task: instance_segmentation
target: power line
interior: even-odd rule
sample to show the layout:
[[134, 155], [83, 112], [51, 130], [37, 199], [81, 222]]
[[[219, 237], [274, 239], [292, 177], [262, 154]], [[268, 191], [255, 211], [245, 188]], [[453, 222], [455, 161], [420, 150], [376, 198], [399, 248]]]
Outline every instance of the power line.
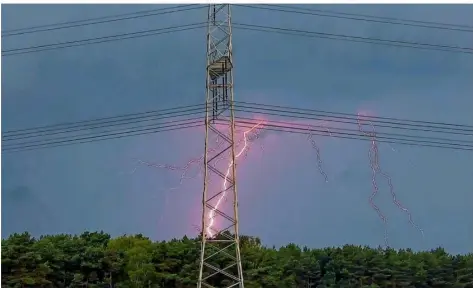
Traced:
[[[262, 32], [296, 36], [353, 42], [381, 45], [385, 46], [409, 48], [438, 51], [457, 53], [473, 54], [473, 48], [469, 47], [464, 47], [405, 41], [375, 38], [312, 31], [278, 27], [239, 23], [234, 23], [235, 29], [257, 31]], [[145, 30], [134, 32], [77, 40], [57, 43], [33, 46], [4, 50], [2, 52], [2, 56], [10, 56], [33, 53], [51, 50], [63, 49], [73, 47], [104, 43], [138, 38], [183, 31], [191, 30], [206, 27], [205, 22], [196, 23], [172, 26], [163, 28]]]
[[[380, 120], [397, 121], [409, 123], [421, 124], [436, 125], [456, 127], [469, 128], [473, 132], [473, 125], [460, 124], [456, 123], [451, 123], [430, 121], [409, 119], [405, 119], [389, 117], [375, 116], [369, 116], [369, 118], [376, 122], [380, 122]], [[358, 117], [358, 114], [338, 112], [320, 110], [303, 108], [294, 107], [277, 105], [273, 105], [261, 103], [241, 101], [235, 101], [235, 103], [238, 103], [251, 105], [275, 108], [287, 109], [290, 110], [310, 112], [317, 113], [323, 113], [340, 115], [345, 116]]]
[[[459, 140], [443, 138], [431, 137], [422, 136], [414, 135], [409, 135], [393, 133], [380, 132], [376, 132], [376, 135], [381, 135], [410, 138], [414, 140], [419, 143], [427, 143], [440, 144], [440, 142], [434, 142], [437, 141], [448, 141], [441, 144], [444, 144], [450, 141], [449, 145], [460, 146], [464, 146], [466, 145], [461, 143], [466, 143], [468, 147], [473, 147], [473, 142], [468, 140]], [[285, 125], [284, 127], [288, 127], [296, 129], [302, 127], [315, 126], [313, 125], [292, 123], [283, 121], [270, 121], [264, 126], [273, 127], [271, 126], [279, 127], [283, 127], [279, 125]], [[327, 128], [332, 134], [334, 131], [351, 132], [355, 131], [358, 136], [359, 131], [356, 129], [352, 129], [332, 127], [320, 126], [320, 132], [324, 131], [328, 133]], [[257, 120], [251, 119], [253, 118], [238, 117], [239, 120], [241, 120], [240, 123], [252, 125], [253, 123], [257, 123]], [[331, 120], [326, 120], [326, 122], [331, 122]], [[411, 141], [410, 139], [406, 141]], [[435, 141], [433, 142], [429, 140]], [[428, 140], [430, 141], [423, 141]]]
[[[43, 126], [5, 131], [2, 135], [2, 141], [7, 141], [10, 137], [31, 135], [35, 133], [56, 132], [61, 129], [86, 128], [93, 126], [132, 120], [141, 120], [145, 121], [149, 117], [172, 115], [176, 113], [205, 111], [205, 104], [194, 104], [164, 109], [147, 111], [143, 112], [122, 114], [116, 116], [96, 118], [88, 120], [76, 121]], [[286, 114], [294, 114], [300, 119], [309, 119], [304, 116], [326, 117], [322, 119], [349, 120], [352, 122], [340, 122], [338, 123], [356, 124], [358, 120], [359, 115], [351, 113], [346, 113], [302, 108], [243, 101], [234, 101], [235, 110], [242, 112], [254, 112], [265, 111], [276, 112], [285, 114], [266, 114], [268, 115], [294, 117]], [[428, 131], [435, 132], [451, 134], [452, 131], [467, 132], [473, 133], [473, 125], [469, 125], [454, 123], [438, 122], [375, 116], [364, 117], [381, 128], [382, 127], [393, 128], [393, 126], [380, 126], [383, 124], [388, 124], [400, 126], [423, 128], [440, 129], [436, 131]], [[134, 122], [127, 122], [123, 124], [136, 123]], [[319, 120], [314, 118], [309, 118], [312, 120]], [[470, 134], [459, 134], [462, 135], [472, 135]], [[246, 110], [240, 108], [251, 109]], [[441, 131], [446, 129], [448, 131]], [[265, 112], [260, 113], [265, 114]]]
[[[203, 124], [195, 118], [186, 120], [172, 121], [151, 125], [144, 126], [144, 128], [137, 130], [115, 132], [117, 131], [105, 131], [109, 134], [102, 133], [90, 136], [84, 136], [44, 143], [19, 143], [27, 145], [18, 145], [2, 149], [2, 152], [18, 152], [63, 146], [76, 144], [80, 144], [140, 135], [152, 134], [161, 132], [202, 126]], [[292, 123], [277, 121], [272, 121], [271, 123], [267, 123], [260, 129], [271, 131], [300, 134], [309, 134], [344, 139], [371, 141], [370, 137], [359, 134], [359, 131], [355, 129], [345, 129], [339, 132], [332, 128], [330, 132], [323, 128], [314, 129], [309, 127], [309, 125], [303, 125], [296, 126]], [[427, 147], [469, 151], [473, 151], [473, 145], [450, 142], [431, 141], [384, 136], [376, 136], [379, 142], [423, 147]], [[250, 128], [260, 122], [249, 118], [244, 118], [238, 117], [239, 121], [235, 125], [242, 128]], [[225, 122], [220, 120], [221, 124]], [[386, 135], [390, 133], [382, 133]], [[301, 127], [306, 126], [306, 128]]]
[[247, 8], [281, 12], [315, 16], [322, 17], [326, 17], [349, 20], [361, 21], [385, 24], [400, 25], [414, 27], [455, 31], [464, 32], [473, 32], [473, 26], [436, 22], [413, 20], [404, 19], [387, 17], [383, 17], [371, 15], [339, 12], [326, 10], [315, 9], [273, 4], [261, 4], [259, 6], [246, 5], [242, 4], [237, 6], [239, 6]]
[[[334, 138], [358, 140], [371, 141], [371, 137], [365, 135], [361, 135], [357, 129], [349, 129], [331, 128], [327, 131], [324, 127], [315, 128], [300, 124], [295, 128], [293, 123], [291, 123], [276, 121], [283, 124], [281, 125], [269, 123], [264, 125], [261, 129], [271, 131], [293, 133], [298, 134], [310, 134]], [[432, 141], [413, 139], [408, 139], [397, 137], [387, 137], [390, 135], [396, 135], [396, 134], [376, 132], [376, 137], [377, 141], [395, 144], [407, 145], [425, 147], [444, 148], [448, 149], [473, 151], [473, 145], [469, 145], [460, 143]], [[246, 118], [237, 125], [240, 127], [249, 128], [259, 123], [253, 119]], [[411, 135], [398, 135], [405, 137]], [[333, 131], [335, 130], [340, 130], [343, 132]], [[385, 136], [377, 136], [379, 135], [387, 135]], [[238, 120], [243, 119], [239, 117]], [[383, 141], [379, 141], [380, 138]], [[414, 138], [415, 136], [410, 136]]]
[[[46, 136], [79, 131], [87, 129], [94, 129], [98, 128], [132, 124], [146, 121], [159, 120], [174, 117], [186, 116], [204, 112], [204, 105], [200, 104], [198, 105], [192, 105], [175, 108], [127, 114], [112, 117], [98, 118], [90, 120], [58, 124], [46, 126], [5, 132], [2, 136], [2, 142], [41, 136]], [[47, 134], [33, 135], [31, 134], [46, 133], [51, 132]], [[178, 113], [191, 112], [191, 113], [180, 114]], [[14, 137], [13, 140], [9, 138]]]
[[[326, 10], [315, 9], [273, 4], [262, 4], [259, 6], [239, 4], [235, 6], [247, 8], [288, 13], [300, 14], [349, 20], [371, 22], [385, 24], [399, 25], [435, 29], [439, 29], [464, 32], [473, 32], [473, 26], [457, 24], [406, 19], [387, 17], [383, 17], [372, 15], [349, 13]], [[99, 17], [85, 19], [81, 20], [60, 22], [51, 24], [33, 26], [24, 28], [6, 30], [2, 31], [2, 38], [20, 35], [71, 28], [115, 22], [160, 15], [185, 11], [201, 9], [206, 7], [196, 4], [188, 4], [186, 5], [177, 5], [172, 7], [144, 10], [140, 11]]]
[[[93, 129], [113, 127], [116, 126], [125, 126], [136, 123], [143, 122], [153, 121], [166, 119], [177, 118], [199, 114], [203, 114], [202, 110], [199, 112], [182, 113], [178, 115], [174, 115], [158, 116], [153, 119], [140, 119], [123, 123], [106, 124], [95, 126], [77, 129], [57, 131], [52, 133], [21, 137], [2, 141], [8, 142], [13, 141], [30, 138], [43, 137], [73, 132], [79, 132], [87, 130], [89, 131]], [[141, 126], [136, 126], [123, 128], [119, 127], [112, 130], [104, 131], [105, 133], [110, 132], [120, 131], [124, 129], [129, 130], [139, 129], [143, 127], [143, 125], [139, 125]], [[29, 144], [30, 143], [43, 142], [51, 139], [40, 139], [25, 143]], [[60, 136], [53, 139], [54, 140], [61, 140], [70, 138], [70, 136]], [[10, 148], [8, 147], [17, 145], [18, 144], [2, 144], [2, 148]], [[100, 134], [104, 132], [92, 132], [88, 135], [93, 134]], [[171, 121], [177, 121], [176, 119]]]
[[[56, 137], [52, 139], [41, 139], [19, 143], [7, 144], [3, 144], [2, 147], [5, 150], [17, 149], [23, 147], [33, 147], [57, 143], [69, 142], [77, 137], [81, 137], [85, 135], [73, 135], [72, 138], [69, 136]], [[469, 140], [462, 140], [423, 136], [392, 133], [381, 132], [377, 132], [377, 135], [383, 135], [408, 138], [416, 140], [421, 139], [421, 140], [446, 141], [452, 145], [458, 145], [453, 143], [459, 143], [459, 145], [469, 144], [473, 144], [473, 142]], [[134, 131], [146, 127], [153, 127], [163, 123], [153, 124], [122, 128], [104, 131], [88, 133], [86, 136], [96, 135], [92, 138], [107, 136], [109, 132], [114, 135], [119, 132], [126, 132], [130, 130]], [[301, 126], [301, 124], [297, 124], [280, 121], [272, 121], [267, 126], [278, 124]], [[326, 127], [331, 131], [353, 132], [357, 130], [342, 128], [330, 127], [330, 129]], [[176, 118], [184, 116], [194, 115], [197, 113], [189, 113], [186, 115], [182, 115], [162, 117], [156, 120], [168, 119], [172, 117]], [[35, 135], [27, 138], [50, 136], [59, 133], [52, 133], [48, 135]], [[239, 120], [254, 120], [250, 118], [238, 117]], [[85, 129], [79, 129], [73, 132], [77, 132], [83, 130], [89, 130], [92, 128], [87, 128]], [[323, 120], [328, 123], [339, 121], [330, 120]], [[244, 110], [235, 110], [238, 112], [249, 112]], [[194, 120], [199, 118], [191, 118], [190, 120]], [[182, 119], [178, 121], [188, 120], [190, 119]], [[152, 120], [143, 120], [147, 122]], [[357, 123], [349, 123], [352, 124], [357, 125]], [[262, 114], [266, 115], [269, 113], [264, 113]], [[179, 120], [171, 120], [175, 122]], [[435, 144], [439, 142], [431, 142]], [[110, 127], [108, 126], [100, 126], [103, 127]], [[62, 132], [69, 132], [67, 131], [59, 131]], [[18, 140], [17, 138], [12, 140]], [[304, 124], [303, 126], [308, 126]]]
[[235, 29], [274, 33], [279, 34], [313, 38], [344, 41], [362, 43], [380, 45], [394, 47], [410, 48], [417, 49], [437, 51], [457, 53], [473, 54], [473, 48], [469, 47], [465, 47], [446, 45], [435, 44], [404, 41], [357, 36], [329, 33], [296, 29], [279, 27], [258, 25], [239, 23], [235, 23]]
[[[360, 115], [348, 113], [332, 112], [319, 110], [295, 108], [282, 106], [263, 104], [259, 104], [248, 102], [238, 102], [236, 105], [238, 111], [241, 107], [253, 110], [245, 112], [250, 112], [259, 113], [267, 115], [282, 116], [301, 119], [316, 120], [326, 119], [326, 121], [348, 124], [356, 124]], [[412, 120], [374, 116], [361, 116], [379, 127], [399, 129], [404, 129], [417, 131], [464, 135], [473, 135], [473, 126], [461, 124], [457, 124], [437, 122]], [[286, 114], [274, 114], [260, 111], [266, 111], [284, 113]], [[306, 116], [314, 116], [319, 118], [309, 118]], [[287, 115], [287, 114], [294, 114], [299, 116]], [[411, 128], [404, 128], [401, 126], [409, 127]], [[247, 104], [251, 106], [245, 106], [244, 104]], [[432, 129], [441, 129], [439, 130], [430, 130]], [[391, 124], [389, 125], [382, 125], [384, 124]]]
[[19, 143], [27, 145], [18, 145], [4, 148], [2, 144], [2, 152], [16, 152], [41, 149], [42, 148], [50, 148], [64, 146], [74, 144], [79, 144], [88, 143], [106, 140], [118, 139], [126, 137], [151, 134], [168, 131], [173, 131], [181, 129], [185, 129], [204, 125], [200, 117], [197, 118], [166, 122], [152, 125], [144, 126], [146, 128], [136, 129], [129, 131], [106, 131], [97, 135], [76, 137], [71, 139], [62, 139], [59, 141], [44, 143]]
[[171, 7], [156, 9], [135, 12], [115, 15], [87, 19], [75, 21], [63, 22], [52, 24], [35, 26], [24, 28], [2, 31], [2, 38], [27, 34], [43, 32], [73, 28], [115, 22], [142, 18], [161, 15], [170, 14], [187, 11], [205, 8], [205, 6], [200, 6], [196, 4], [190, 4], [186, 5], [182, 5]]
[[[340, 123], [345, 124], [358, 125], [358, 120], [354, 119], [352, 121], [340, 120], [340, 118], [332, 116], [322, 116], [318, 115], [312, 116], [301, 116], [282, 114], [279, 113], [263, 112], [251, 110], [247, 110], [235, 109], [235, 111], [240, 112], [252, 112], [267, 116], [276, 116], [285, 117], [302, 120], [311, 120], [322, 121], [326, 123]], [[432, 129], [410, 128], [399, 126], [386, 125], [380, 124], [372, 121], [370, 122], [378, 128], [387, 128], [405, 130], [411, 131], [428, 132], [446, 134], [453, 134], [467, 136], [473, 136], [473, 132], [467, 133], [441, 130], [437, 131]], [[385, 134], [401, 136], [409, 137], [424, 138], [423, 136], [418, 136], [404, 135], [393, 133], [382, 133], [378, 132], [378, 134]], [[457, 141], [468, 143], [472, 143], [471, 140], [454, 140]], [[447, 139], [443, 138], [441, 140], [453, 140], [455, 139]], [[434, 139], [436, 138], [430, 137], [425, 137], [430, 139]], [[264, 110], [272, 110], [268, 109], [261, 109]], [[341, 129], [339, 128], [331, 128], [334, 129]], [[259, 110], [260, 108], [256, 108]], [[241, 119], [241, 117], [238, 118]]]
[[[204, 105], [190, 105], [175, 108], [120, 115], [111, 117], [99, 118], [91, 120], [66, 123], [12, 131], [7, 131], [2, 138], [2, 142], [9, 142], [24, 139], [42, 137], [107, 127], [120, 126], [138, 123], [200, 114], [204, 112]], [[354, 114], [315, 110], [245, 102], [237, 102], [234, 104], [236, 112], [254, 113], [258, 114], [309, 120], [314, 120], [337, 123], [357, 125], [359, 116]], [[378, 127], [404, 130], [468, 136], [473, 136], [473, 126], [458, 124], [446, 123], [427, 121], [409, 120], [396, 118], [378, 117], [363, 117], [363, 121], [369, 121]]]
[[[118, 126], [125, 126], [141, 122], [146, 122], [173, 118], [175, 119], [185, 116], [189, 116], [204, 113], [203, 109], [195, 108], [194, 109], [165, 113], [158, 115], [138, 116], [131, 119], [122, 119], [117, 121], [126, 121], [128, 122], [106, 121], [105, 122], [86, 125], [82, 127], [78, 125], [76, 127], [67, 129], [62, 128], [54, 130], [44, 131], [31, 131], [26, 135], [11, 139], [2, 139], [2, 142], [13, 142], [18, 140], [41, 137], [44, 137], [73, 132], [89, 131], [93, 129]], [[278, 110], [258, 107], [252, 109], [258, 109], [258, 111], [241, 109], [237, 106], [235, 112], [246, 112], [251, 113], [256, 112], [262, 115], [267, 115], [309, 120], [314, 120], [323, 121], [326, 123], [341, 123], [354, 125], [358, 125], [358, 119], [350, 119], [345, 117], [321, 115], [306, 113], [296, 113], [296, 115], [287, 115], [290, 111], [281, 111], [286, 113], [285, 114], [266, 112], [267, 110], [278, 112]], [[417, 139], [440, 141], [449, 141], [451, 142], [473, 144], [472, 140], [451, 139], [428, 136], [409, 135], [405, 134], [378, 132], [377, 135], [384, 135]], [[378, 128], [387, 128], [407, 130], [411, 131], [434, 132], [445, 134], [456, 134], [468, 136], [473, 136], [473, 130], [468, 133], [464, 133], [452, 131], [436, 131], [432, 129], [427, 129], [386, 125], [380, 124], [372, 121], [370, 122]], [[56, 137], [52, 139], [43, 139], [28, 141], [20, 143], [12, 143], [2, 144], [2, 148], [7, 149], [12, 149], [16, 147], [44, 142], [53, 141], [60, 141], [70, 139], [71, 136], [67, 136]], [[110, 133], [124, 130], [132, 130], [155, 125], [154, 123], [149, 125], [128, 127], [124, 128], [119, 127], [113, 130], [104, 131], [87, 134], [88, 136], [106, 133]], [[331, 130], [346, 131], [353, 131], [352, 129], [338, 128], [330, 128]], [[289, 125], [288, 122], [272, 121], [272, 123], [283, 123]], [[238, 119], [252, 119], [248, 118], [238, 117]], [[402, 123], [392, 123], [398, 125], [402, 125]], [[347, 121], [342, 119], [348, 119], [353, 121]], [[38, 135], [37, 132], [43, 132]], [[45, 134], [44, 132], [50, 132]], [[76, 135], [71, 137], [77, 137]]]
[[71, 41], [49, 44], [26, 47], [4, 50], [2, 52], [2, 57], [39, 52], [51, 50], [63, 49], [73, 47], [83, 46], [118, 41], [120, 41], [138, 38], [178, 32], [191, 30], [205, 27], [205, 22], [201, 22], [199, 23], [171, 26], [163, 28], [144, 30], [135, 32], [125, 33], [112, 35]]
[[[455, 27], [462, 28], [466, 28], [473, 29], [473, 25], [458, 24], [430, 21], [423, 21], [411, 19], [406, 19], [390, 17], [382, 16], [384, 17], [373, 15], [352, 13], [340, 12], [326, 10], [306, 9], [305, 10], [313, 11], [317, 11], [335, 14], [350, 16], [358, 16], [372, 18], [374, 19], [387, 20], [405, 22], [409, 22], [414, 23], [432, 25], [438, 25]], [[305, 8], [292, 7], [290, 8], [297, 9], [303, 9]], [[263, 4], [261, 5], [265, 5], [267, 4]], [[280, 6], [282, 5], [277, 5]]]
[[[150, 111], [142, 113], [137, 113], [105, 118], [100, 123], [100, 119], [85, 121], [83, 128], [80, 122], [73, 122], [66, 126], [64, 124], [50, 125], [48, 130], [43, 127], [38, 128], [22, 129], [23, 134], [16, 133], [12, 136], [24, 136], [20, 138], [4, 140], [4, 141], [47, 136], [73, 131], [71, 130], [60, 130], [76, 128], [73, 132], [77, 132], [83, 130], [120, 125], [126, 125], [139, 122], [175, 118], [201, 113], [203, 109], [199, 112], [198, 104], [176, 108], [172, 108], [176, 111], [151, 115], [157, 111]], [[284, 117], [289, 117], [299, 119], [322, 120], [329, 123], [334, 122], [357, 125], [358, 119], [354, 118], [355, 114], [342, 113], [296, 108], [291, 108], [280, 106], [242, 102], [252, 106], [244, 106], [237, 103], [235, 111], [240, 112], [258, 113], [264, 115], [270, 115]], [[458, 134], [472, 136], [473, 132], [472, 127], [468, 125], [422, 121], [400, 119], [383, 117], [371, 117], [363, 121], [370, 121], [377, 127], [384, 127], [414, 131], [434, 132], [448, 134]], [[393, 139], [399, 142], [401, 140], [410, 145], [413, 143], [431, 145], [435, 143], [434, 148], [440, 145], [459, 146], [460, 148], [471, 147], [472, 140], [463, 140], [409, 135], [392, 133], [378, 132], [377, 135], [386, 135], [387, 139]], [[18, 143], [3, 145], [4, 151], [17, 150], [23, 148], [28, 148], [41, 147], [46, 148], [52, 145], [57, 144], [69, 143], [73, 144], [77, 141], [86, 140], [80, 135], [57, 137], [53, 139], [41, 139], [28, 142]], [[135, 129], [146, 127], [145, 131], [156, 128], [156, 125], [161, 125], [162, 123], [148, 125], [123, 128], [95, 133], [87, 134], [85, 139], [91, 138], [101, 142], [100, 138], [113, 136], [117, 134], [126, 134], [143, 131], [135, 131]], [[330, 127], [331, 133], [340, 136], [359, 136], [357, 130], [342, 128], [334, 128]], [[279, 121], [271, 121], [266, 128], [281, 128], [288, 129], [297, 124]], [[33, 133], [47, 132], [52, 132], [48, 135], [46, 134], [36, 135], [27, 135]], [[238, 117], [239, 120], [251, 120], [251, 118]], [[470, 132], [470, 134], [450, 131], [452, 129], [457, 131]], [[120, 118], [117, 120], [123, 123], [113, 123], [118, 121], [111, 119]], [[193, 107], [187, 111], [181, 108]], [[131, 115], [135, 118], [122, 118]], [[398, 126], [384, 125], [386, 124], [393, 124]], [[183, 115], [182, 112], [190, 112]], [[17, 131], [9, 131], [10, 134]], [[423, 129], [421, 127], [433, 129]], [[154, 119], [148, 119], [154, 116]], [[164, 109], [168, 111], [172, 109]], [[111, 123], [113, 125], [105, 125]], [[436, 131], [434, 129], [442, 129]]]
[[[289, 125], [279, 125], [270, 123], [262, 126], [261, 130], [265, 130], [301, 134], [309, 134], [344, 139], [371, 141], [372, 137], [361, 135], [357, 129], [344, 129], [344, 131], [352, 131], [353, 133], [330, 131], [330, 133], [323, 128], [315, 129], [311, 128], [293, 127], [294, 126], [291, 122]], [[458, 143], [454, 143], [431, 141], [397, 138], [399, 137], [375, 136], [378, 142], [424, 147], [441, 148], [457, 150], [473, 151], [473, 145], [469, 145]], [[259, 123], [258, 121], [253, 119], [246, 121], [239, 121], [238, 127], [250, 128]], [[303, 126], [309, 126], [308, 124]], [[390, 133], [384, 133], [385, 135]]]

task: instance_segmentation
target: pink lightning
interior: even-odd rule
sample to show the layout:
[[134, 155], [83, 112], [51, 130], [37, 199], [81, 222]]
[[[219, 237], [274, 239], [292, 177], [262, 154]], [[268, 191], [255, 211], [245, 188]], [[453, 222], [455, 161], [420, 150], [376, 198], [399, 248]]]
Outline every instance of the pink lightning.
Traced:
[[[223, 190], [214, 208], [210, 210], [208, 215], [209, 223], [206, 229], [208, 235], [211, 239], [214, 235], [212, 231], [215, 219], [215, 212], [219, 207], [222, 201], [226, 197], [227, 185], [229, 176], [231, 168], [233, 164], [233, 160], [230, 160], [225, 176], [222, 186]], [[235, 159], [239, 158], [249, 147], [249, 141], [247, 135], [259, 127], [264, 123], [260, 122], [248, 130], [243, 133], [243, 138], [244, 144], [241, 150], [235, 155]]]
[[[154, 163], [145, 161], [138, 159], [137, 164], [155, 168], [165, 169], [173, 171], [181, 171], [182, 173], [178, 185], [175, 187], [167, 190], [174, 190], [183, 184], [184, 180], [189, 179], [193, 179], [203, 174], [203, 164], [204, 156], [203, 154], [198, 157], [193, 158], [188, 161], [184, 166], [180, 166], [169, 164]], [[248, 140], [253, 141], [258, 139], [261, 132], [260, 129], [253, 129], [248, 131], [249, 133], [254, 132], [251, 136], [246, 139], [240, 139], [236, 144], [237, 146], [240, 145], [243, 140], [247, 141]], [[221, 140], [218, 135], [214, 140], [216, 146], [209, 148], [209, 153], [211, 154], [217, 151], [225, 142]], [[202, 166], [198, 174], [193, 176], [188, 176], [189, 170], [196, 165], [202, 165]], [[215, 167], [218, 162], [225, 158], [225, 154], [221, 154], [216, 160], [214, 164]], [[137, 171], [137, 166], [131, 173], [132, 174]], [[263, 151], [264, 149], [261, 143], [261, 150]], [[249, 139], [250, 137], [255, 139]], [[249, 149], [244, 150], [248, 151]]]
[[392, 182], [392, 180], [390, 176], [380, 168], [379, 159], [379, 152], [376, 137], [376, 131], [374, 126], [372, 122], [368, 120], [370, 127], [371, 125], [372, 130], [371, 132], [367, 132], [363, 130], [361, 121], [360, 116], [364, 116], [358, 113], [358, 123], [359, 131], [366, 136], [371, 137], [371, 146], [369, 152], [369, 156], [372, 173], [372, 178], [373, 192], [369, 199], [370, 204], [384, 223], [385, 229], [384, 237], [386, 248], [388, 245], [387, 219], [385, 215], [381, 212], [378, 206], [373, 201], [379, 190], [376, 179], [377, 175], [381, 175], [387, 180], [393, 202], [400, 210], [404, 212], [408, 215], [409, 223], [421, 233], [422, 237], [424, 237], [424, 231], [415, 224], [412, 218], [412, 215], [409, 210], [400, 203], [397, 199]]
[[[193, 179], [203, 174], [203, 166], [197, 175], [193, 176], [187, 176], [188, 172], [192, 166], [198, 165], [203, 163], [204, 156], [203, 154], [198, 157], [193, 158], [188, 161], [184, 166], [179, 166], [175, 165], [167, 164], [154, 163], [141, 160], [137, 160], [137, 164], [139, 164], [154, 168], [160, 168], [169, 170], [174, 171], [181, 171], [182, 173], [178, 184], [176, 187], [168, 189], [169, 191], [177, 189], [181, 185], [183, 184], [184, 180], [189, 179]], [[212, 153], [216, 151], [224, 142], [220, 141], [218, 135], [215, 140], [216, 146], [209, 149], [209, 152]], [[133, 173], [137, 170], [136, 166], [132, 173]]]
[[[307, 139], [307, 140], [311, 142], [312, 148], [316, 150], [317, 160], [317, 165], [320, 173], [324, 178], [325, 182], [328, 183], [328, 177], [322, 167], [322, 163], [320, 150], [316, 142], [313, 138], [313, 134], [311, 133], [310, 133]], [[312, 127], [309, 126], [310, 131], [312, 132]], [[328, 133], [330, 133], [329, 131]]]
[[[177, 190], [183, 183], [187, 179], [193, 179], [203, 175], [204, 161], [204, 156], [203, 154], [198, 157], [193, 158], [187, 161], [185, 165], [181, 166], [169, 164], [147, 162], [142, 160], [137, 159], [137, 165], [144, 165], [149, 167], [174, 171], [182, 171], [178, 185], [175, 187], [164, 190], [168, 192], [173, 190]], [[235, 143], [237, 147], [244, 142], [244, 146], [235, 157], [246, 158], [250, 147], [248, 142], [253, 142], [259, 139], [261, 132], [261, 126], [264, 121], [262, 121], [247, 131], [244, 132], [244, 137]], [[218, 150], [225, 142], [221, 140], [218, 135], [213, 141], [215, 144], [208, 151], [210, 155], [211, 155], [219, 151]], [[201, 165], [200, 172], [193, 176], [188, 176], [189, 170], [195, 165]], [[226, 157], [225, 153], [216, 158], [213, 164], [214, 167], [222, 160]], [[227, 170], [226, 178], [224, 182], [225, 191], [227, 184], [227, 179], [231, 170]], [[226, 199], [225, 195], [218, 200], [218, 206], [222, 200]], [[132, 174], [137, 171], [138, 166], [136, 166], [131, 173]], [[260, 143], [261, 150], [264, 151], [263, 145]], [[215, 231], [211, 226], [206, 229], [212, 229]], [[230, 163], [229, 169], [231, 168], [232, 163]], [[165, 203], [167, 203], [167, 195], [166, 197]], [[210, 182], [211, 178], [207, 180]], [[213, 223], [213, 218], [211, 222]]]
[[[372, 172], [372, 181], [373, 191], [369, 198], [370, 205], [376, 212], [383, 222], [385, 229], [384, 235], [385, 245], [389, 246], [387, 224], [388, 220], [375, 203], [374, 199], [377, 195], [379, 191], [377, 177], [381, 176], [386, 180], [389, 187], [393, 203], [402, 211], [408, 215], [409, 223], [415, 228], [420, 231], [423, 238], [425, 232], [414, 223], [410, 211], [401, 204], [397, 199], [392, 182], [391, 177], [381, 169], [379, 162], [379, 156], [377, 135], [373, 123], [368, 119], [363, 119], [363, 115], [358, 113], [358, 127], [360, 132], [365, 136], [369, 137], [371, 143], [369, 151], [369, 159]], [[149, 167], [160, 168], [182, 172], [179, 183], [179, 187], [185, 179], [195, 178], [203, 174], [204, 162], [204, 155], [189, 160], [184, 166], [180, 166], [165, 164], [155, 164], [139, 160], [139, 164], [145, 165]], [[241, 131], [244, 136], [235, 143], [238, 151], [234, 158], [240, 161], [248, 156], [250, 148], [250, 143], [260, 139], [260, 134], [266, 121], [262, 121], [245, 131]], [[218, 197], [216, 205], [208, 212], [207, 216], [209, 223], [206, 228], [206, 233], [208, 237], [213, 238], [218, 231], [214, 228], [216, 212], [226, 199], [229, 179], [233, 161], [230, 159], [222, 185], [223, 190]], [[312, 148], [316, 150], [318, 170], [328, 183], [328, 175], [324, 172], [320, 149], [311, 132], [308, 136], [307, 140], [311, 142]], [[213, 147], [209, 149], [208, 153], [214, 155], [223, 142], [218, 136], [214, 141]], [[202, 165], [198, 175], [190, 177], [187, 175], [191, 167], [196, 165]], [[213, 167], [226, 158], [228, 153], [223, 153], [214, 160]], [[367, 124], [371, 126], [371, 131], [364, 131], [362, 126]], [[328, 127], [324, 125], [328, 136], [333, 137], [332, 133]], [[168, 190], [178, 189], [177, 187]], [[310, 132], [313, 128], [309, 127]], [[263, 152], [263, 145], [261, 149]], [[394, 149], [390, 146], [392, 151]]]

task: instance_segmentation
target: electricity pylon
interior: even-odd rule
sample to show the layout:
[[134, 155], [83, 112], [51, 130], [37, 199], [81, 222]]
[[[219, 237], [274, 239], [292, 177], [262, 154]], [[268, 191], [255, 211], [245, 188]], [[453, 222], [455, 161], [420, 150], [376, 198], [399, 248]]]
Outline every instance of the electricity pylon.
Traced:
[[[243, 288], [244, 284], [240, 253], [238, 223], [238, 198], [236, 180], [236, 166], [235, 137], [233, 79], [231, 8], [230, 4], [210, 4], [208, 10], [206, 100], [205, 131], [204, 184], [202, 202], [202, 221], [200, 266], [197, 287], [236, 287]], [[216, 162], [225, 153], [230, 154], [231, 160], [219, 169]], [[209, 141], [214, 137], [225, 144], [210, 149]], [[230, 201], [231, 199], [232, 212], [224, 212], [222, 207]], [[219, 181], [209, 183], [210, 175], [217, 175]]]

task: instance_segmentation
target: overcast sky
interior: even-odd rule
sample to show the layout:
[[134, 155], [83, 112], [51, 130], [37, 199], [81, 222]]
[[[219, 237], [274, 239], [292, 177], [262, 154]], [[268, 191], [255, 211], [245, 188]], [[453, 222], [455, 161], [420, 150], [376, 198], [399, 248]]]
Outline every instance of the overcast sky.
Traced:
[[[199, 179], [186, 181], [177, 191], [165, 192], [179, 182], [179, 173], [141, 166], [133, 175], [134, 159], [182, 165], [203, 152], [202, 128], [49, 149], [2, 155], [2, 238], [13, 232], [28, 230], [36, 235], [48, 233], [79, 233], [85, 230], [103, 230], [114, 235], [139, 232], [158, 240], [197, 234], [192, 226], [200, 223], [199, 206], [202, 185]], [[382, 46], [239, 30], [234, 30], [235, 96], [237, 100], [350, 113], [373, 111], [378, 116], [458, 123], [473, 125], [473, 57], [469, 55]], [[205, 95], [205, 29], [123, 41], [7, 57], [2, 57], [2, 131], [201, 103]], [[238, 175], [240, 200], [241, 233], [260, 237], [266, 245], [282, 245], [290, 242], [315, 247], [354, 244], [377, 246], [383, 244], [383, 224], [367, 201], [372, 189], [368, 153], [370, 143], [317, 137], [328, 184], [318, 172], [315, 152], [303, 135], [287, 135], [268, 132], [259, 140], [265, 150], [253, 149], [239, 167]], [[394, 206], [386, 182], [380, 182], [380, 193], [375, 201], [389, 220], [388, 228], [391, 247], [398, 248], [428, 249], [441, 246], [453, 253], [473, 252], [473, 153], [436, 149], [380, 144], [381, 167], [391, 175], [398, 199], [411, 211], [414, 221], [425, 230], [425, 238], [408, 223], [407, 216]], [[365, 22], [233, 7], [234, 22], [406, 41], [473, 47], [472, 33]], [[126, 21], [11, 37], [2, 39], [2, 50], [206, 21], [206, 9]], [[159, 7], [131, 5], [2, 5], [2, 30], [125, 13]], [[445, 5], [375, 5], [319, 5], [310, 8], [428, 21], [473, 25], [473, 6]]]

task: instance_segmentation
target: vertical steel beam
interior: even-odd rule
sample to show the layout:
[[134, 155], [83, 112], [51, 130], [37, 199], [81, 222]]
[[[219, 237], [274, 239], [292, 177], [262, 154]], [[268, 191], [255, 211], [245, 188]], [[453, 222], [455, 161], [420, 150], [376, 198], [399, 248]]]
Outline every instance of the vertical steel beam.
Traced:
[[[210, 4], [208, 11], [206, 99], [204, 173], [204, 184], [202, 200], [201, 251], [198, 281], [197, 287], [244, 287], [243, 274], [240, 255], [238, 222], [238, 198], [236, 181], [235, 124], [234, 119], [233, 68], [232, 45], [231, 12], [230, 4]], [[225, 165], [217, 165], [218, 159], [226, 153], [231, 157]], [[210, 139], [217, 139], [225, 143], [215, 148], [210, 148]], [[225, 205], [231, 199], [232, 209], [225, 209]], [[213, 175], [218, 181], [209, 181]]]

